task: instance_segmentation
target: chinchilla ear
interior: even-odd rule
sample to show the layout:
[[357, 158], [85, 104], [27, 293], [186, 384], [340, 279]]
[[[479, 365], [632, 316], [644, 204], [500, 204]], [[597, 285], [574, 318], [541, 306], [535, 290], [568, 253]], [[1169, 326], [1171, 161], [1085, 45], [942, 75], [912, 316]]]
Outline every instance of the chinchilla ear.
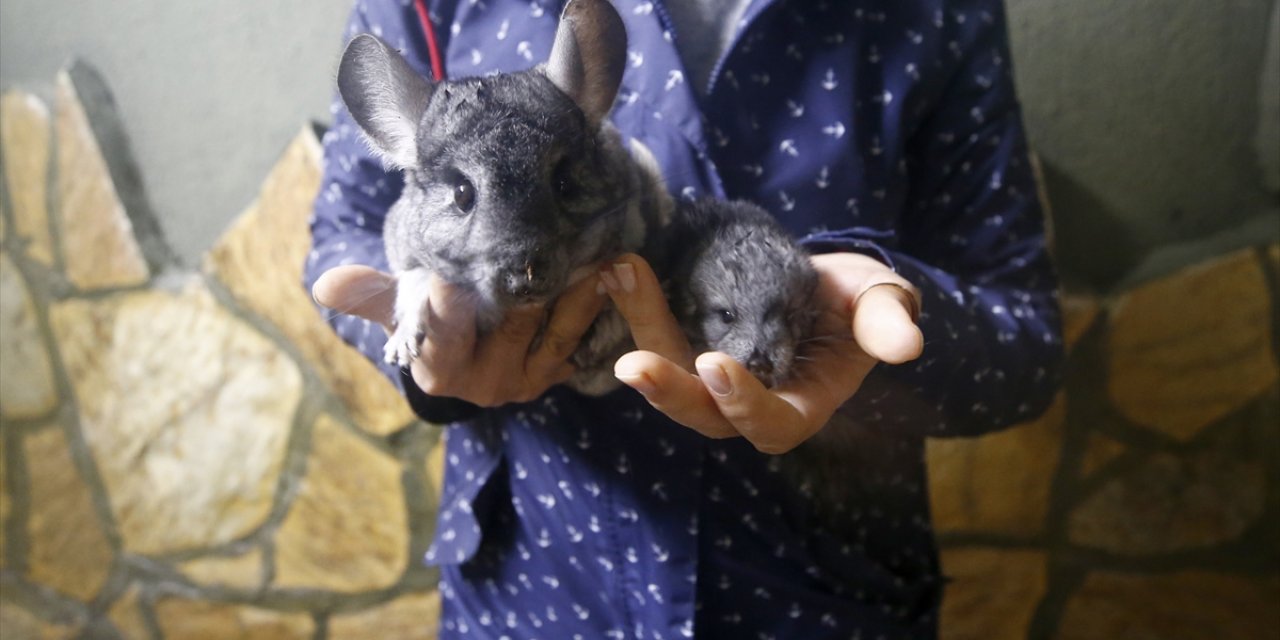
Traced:
[[621, 18], [608, 0], [570, 0], [562, 14], [545, 72], [549, 79], [581, 108], [592, 126], [598, 126], [611, 109], [617, 94], [626, 63], [626, 32]]
[[354, 38], [347, 46], [339, 66], [337, 84], [343, 102], [375, 148], [391, 164], [401, 169], [416, 165], [416, 132], [434, 86], [414, 71], [399, 53], [374, 36], [363, 34]]

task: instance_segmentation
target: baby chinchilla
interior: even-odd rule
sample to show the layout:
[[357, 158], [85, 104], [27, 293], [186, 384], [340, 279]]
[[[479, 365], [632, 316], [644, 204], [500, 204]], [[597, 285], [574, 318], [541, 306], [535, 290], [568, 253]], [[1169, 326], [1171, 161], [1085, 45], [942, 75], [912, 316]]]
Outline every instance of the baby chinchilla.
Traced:
[[[792, 379], [805, 344], [820, 338], [813, 336], [817, 309], [814, 296], [819, 278], [806, 252], [768, 212], [748, 202], [705, 199], [682, 204], [666, 233], [668, 246], [681, 253], [670, 260], [669, 296], [672, 308], [696, 352], [719, 351], [737, 360], [769, 388]], [[819, 432], [793, 450], [773, 458], [769, 467], [782, 475], [808, 506], [813, 526], [844, 533], [848, 526], [848, 513], [864, 485], [863, 472], [875, 466], [866, 459], [867, 431], [852, 417], [838, 412]], [[852, 339], [833, 336], [824, 339]]]
[[811, 300], [819, 280], [807, 254], [768, 212], [749, 202], [703, 199], [681, 205], [667, 234], [669, 247], [680, 247], [680, 255], [673, 258], [669, 275], [671, 304], [695, 351], [720, 351], [737, 360], [768, 387], [791, 376], [800, 343], [811, 334], [816, 312]]
[[[426, 331], [424, 310], [429, 276], [434, 273], [468, 293], [476, 307], [479, 331], [492, 330], [513, 305], [552, 300], [566, 289], [572, 273], [627, 251], [641, 251], [653, 229], [662, 227], [673, 206], [652, 166], [633, 159], [606, 118], [615, 100], [625, 65], [626, 36], [622, 21], [607, 0], [572, 0], [563, 12], [548, 61], [529, 70], [486, 77], [434, 82], [419, 77], [396, 51], [372, 35], [359, 35], [347, 46], [338, 71], [338, 90], [350, 113], [387, 164], [404, 172], [404, 190], [388, 213], [383, 235], [390, 267], [399, 278], [395, 315], [396, 327], [385, 348], [386, 361], [404, 366], [415, 358]], [[611, 364], [627, 347], [630, 332], [615, 310], [601, 315], [571, 360], [579, 372], [569, 384], [585, 393], [599, 394], [616, 386]]]

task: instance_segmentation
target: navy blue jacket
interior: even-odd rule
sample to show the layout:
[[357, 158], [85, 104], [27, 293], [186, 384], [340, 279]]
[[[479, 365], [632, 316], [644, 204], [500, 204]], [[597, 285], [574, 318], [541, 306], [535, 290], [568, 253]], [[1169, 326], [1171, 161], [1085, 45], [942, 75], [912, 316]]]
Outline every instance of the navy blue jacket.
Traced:
[[[815, 526], [808, 491], [785, 484], [768, 458], [741, 440], [711, 441], [670, 422], [628, 389], [593, 399], [557, 387], [536, 402], [476, 413], [448, 428], [444, 494], [428, 561], [442, 566], [443, 638], [864, 638], [933, 637], [941, 585], [930, 521], [923, 458], [924, 436], [975, 435], [1034, 417], [1046, 407], [1056, 387], [1062, 352], [1056, 286], [1013, 81], [1001, 0], [754, 0], [703, 94], [694, 90], [677, 53], [680, 40], [660, 0], [614, 0], [629, 31], [629, 64], [612, 118], [621, 132], [652, 149], [674, 195], [744, 198], [760, 203], [815, 251], [854, 251], [878, 257], [922, 290], [925, 351], [915, 363], [877, 368], [845, 410], [862, 425], [863, 453], [849, 463], [857, 496], [834, 526]], [[314, 246], [306, 265], [308, 285], [324, 270], [343, 263], [387, 266], [380, 238], [382, 219], [402, 186], [368, 151], [347, 112], [335, 103], [333, 128], [324, 138], [326, 167], [313, 222]], [[521, 69], [545, 60], [554, 34], [560, 3], [525, 0], [438, 0], [427, 3], [449, 78]], [[410, 0], [360, 0], [345, 35], [373, 32], [401, 50], [420, 73], [429, 75], [427, 44]], [[378, 362], [385, 336], [380, 326], [339, 316], [332, 323], [343, 337]], [[427, 407], [420, 391], [408, 389], [415, 408]], [[401, 372], [386, 368], [387, 376], [404, 385]]]

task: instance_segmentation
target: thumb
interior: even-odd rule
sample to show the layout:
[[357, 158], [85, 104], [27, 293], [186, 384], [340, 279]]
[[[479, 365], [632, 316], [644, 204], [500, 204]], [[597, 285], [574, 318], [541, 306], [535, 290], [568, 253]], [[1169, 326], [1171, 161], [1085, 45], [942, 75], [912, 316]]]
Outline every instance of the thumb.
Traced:
[[312, 287], [312, 296], [318, 304], [338, 312], [357, 316], [379, 323], [389, 330], [392, 328], [396, 290], [396, 280], [393, 276], [364, 265], [347, 265], [333, 268], [323, 273]]
[[919, 301], [910, 290], [894, 283], [880, 283], [864, 290], [855, 303], [852, 327], [855, 340], [860, 348], [875, 359], [891, 364], [900, 364], [919, 357], [923, 349], [923, 334], [915, 322]]

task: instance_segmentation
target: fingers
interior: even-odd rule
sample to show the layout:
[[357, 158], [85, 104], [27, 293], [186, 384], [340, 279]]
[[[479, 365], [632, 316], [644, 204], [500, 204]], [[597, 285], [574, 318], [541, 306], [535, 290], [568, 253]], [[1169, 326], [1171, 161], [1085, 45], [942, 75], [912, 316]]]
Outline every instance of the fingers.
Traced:
[[738, 432], [721, 413], [715, 402], [700, 380], [680, 366], [658, 354], [645, 351], [635, 351], [625, 355], [615, 363], [615, 375], [619, 380], [641, 393], [650, 404], [674, 420], [710, 438], [723, 438], [737, 436]]
[[363, 265], [347, 265], [333, 268], [323, 273], [312, 287], [312, 296], [318, 304], [341, 313], [354, 315], [379, 323], [390, 332], [392, 327], [396, 292], [396, 282], [393, 276]]
[[529, 356], [525, 364], [527, 375], [532, 378], [546, 377], [562, 367], [577, 348], [580, 341], [590, 327], [604, 304], [605, 296], [597, 290], [600, 280], [593, 276], [583, 278], [570, 287], [556, 302], [541, 336], [539, 345]]
[[644, 259], [634, 254], [625, 254], [613, 262], [612, 267], [601, 271], [600, 276], [611, 299], [630, 327], [637, 348], [657, 354], [689, 371], [692, 370], [692, 350], [668, 304], [656, 275]]
[[475, 307], [462, 291], [446, 282], [438, 276], [432, 275], [427, 282], [427, 304], [425, 310], [427, 335], [420, 345], [420, 359], [425, 366], [424, 371], [433, 372], [436, 386], [440, 384], [440, 380], [456, 377], [472, 360], [476, 342]]
[[894, 282], [881, 282], [866, 288], [854, 303], [853, 310], [852, 328], [855, 340], [866, 353], [877, 359], [890, 364], [900, 364], [919, 357], [923, 349], [923, 334], [915, 322], [918, 307], [918, 299], [914, 291]]
[[542, 321], [545, 308], [543, 304], [524, 304], [509, 310], [481, 349], [481, 360], [487, 359], [487, 355], [493, 353], [518, 352], [526, 353]]
[[813, 435], [826, 421], [839, 404], [823, 383], [792, 384], [790, 393], [781, 393], [766, 388], [740, 364], [725, 354], [713, 352], [701, 355], [697, 361], [697, 369], [721, 415], [731, 423], [736, 430], [762, 452], [770, 454], [785, 453]]

